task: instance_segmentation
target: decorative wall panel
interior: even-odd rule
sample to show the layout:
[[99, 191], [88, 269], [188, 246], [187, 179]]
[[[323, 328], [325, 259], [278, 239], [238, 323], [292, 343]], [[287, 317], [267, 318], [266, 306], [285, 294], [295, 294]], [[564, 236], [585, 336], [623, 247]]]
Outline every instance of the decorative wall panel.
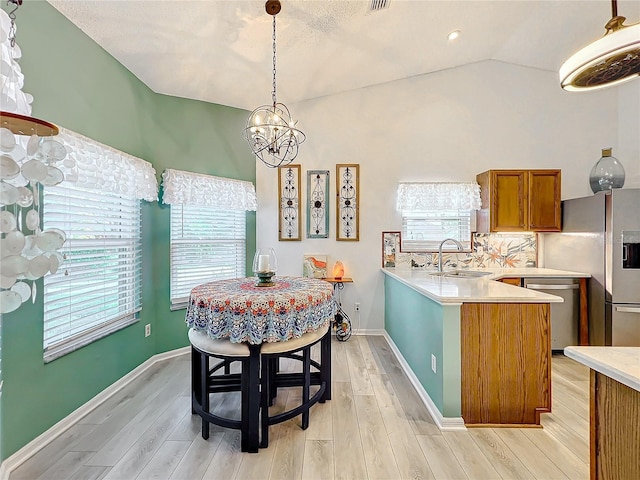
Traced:
[[329, 192], [329, 170], [309, 170], [307, 174], [307, 238], [327, 238], [329, 234], [329, 206], [328, 202]]
[[359, 164], [337, 164], [336, 169], [336, 240], [341, 241], [359, 241]]
[[290, 165], [278, 168], [279, 237], [280, 241], [301, 241], [301, 225], [300, 210], [301, 192], [300, 188], [301, 178], [301, 170], [300, 165]]

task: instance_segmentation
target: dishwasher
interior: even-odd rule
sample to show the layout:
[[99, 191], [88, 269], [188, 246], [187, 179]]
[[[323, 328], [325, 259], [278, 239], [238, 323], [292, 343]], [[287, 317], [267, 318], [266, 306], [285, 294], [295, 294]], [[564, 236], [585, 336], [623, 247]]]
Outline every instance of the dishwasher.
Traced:
[[551, 351], [561, 353], [566, 346], [579, 345], [579, 279], [567, 278], [524, 278], [524, 287], [557, 296], [563, 298], [563, 303], [550, 303], [551, 327]]

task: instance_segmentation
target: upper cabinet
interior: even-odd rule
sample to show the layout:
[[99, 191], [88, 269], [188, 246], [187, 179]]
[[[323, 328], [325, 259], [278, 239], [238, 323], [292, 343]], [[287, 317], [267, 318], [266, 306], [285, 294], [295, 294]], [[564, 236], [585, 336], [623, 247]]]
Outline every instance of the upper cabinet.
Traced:
[[476, 232], [483, 233], [501, 231], [505, 232], [544, 231], [549, 232], [561, 230], [561, 175], [560, 170], [490, 170], [477, 175], [476, 179], [481, 189], [482, 208], [477, 213]]

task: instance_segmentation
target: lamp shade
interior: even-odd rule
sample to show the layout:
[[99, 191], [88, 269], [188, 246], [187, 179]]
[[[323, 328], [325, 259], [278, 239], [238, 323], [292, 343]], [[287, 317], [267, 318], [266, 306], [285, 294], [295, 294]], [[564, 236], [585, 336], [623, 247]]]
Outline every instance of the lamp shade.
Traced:
[[342, 262], [338, 260], [335, 264], [333, 268], [333, 277], [338, 280], [342, 279], [344, 275], [344, 266]]

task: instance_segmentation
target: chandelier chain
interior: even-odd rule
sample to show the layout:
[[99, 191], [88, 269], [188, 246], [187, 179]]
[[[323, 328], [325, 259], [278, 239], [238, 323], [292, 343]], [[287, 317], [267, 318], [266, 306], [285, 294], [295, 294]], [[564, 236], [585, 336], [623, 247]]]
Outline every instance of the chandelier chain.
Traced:
[[8, 14], [11, 21], [8, 36], [11, 48], [15, 47], [16, 41], [16, 16], [15, 12], [17, 11], [19, 7], [22, 3], [22, 0], [7, 0], [7, 5], [12, 4], [15, 6]]
[[273, 33], [272, 37], [273, 41], [273, 84], [272, 99], [274, 108], [277, 102], [276, 97], [276, 17], [277, 16], [273, 15]]

